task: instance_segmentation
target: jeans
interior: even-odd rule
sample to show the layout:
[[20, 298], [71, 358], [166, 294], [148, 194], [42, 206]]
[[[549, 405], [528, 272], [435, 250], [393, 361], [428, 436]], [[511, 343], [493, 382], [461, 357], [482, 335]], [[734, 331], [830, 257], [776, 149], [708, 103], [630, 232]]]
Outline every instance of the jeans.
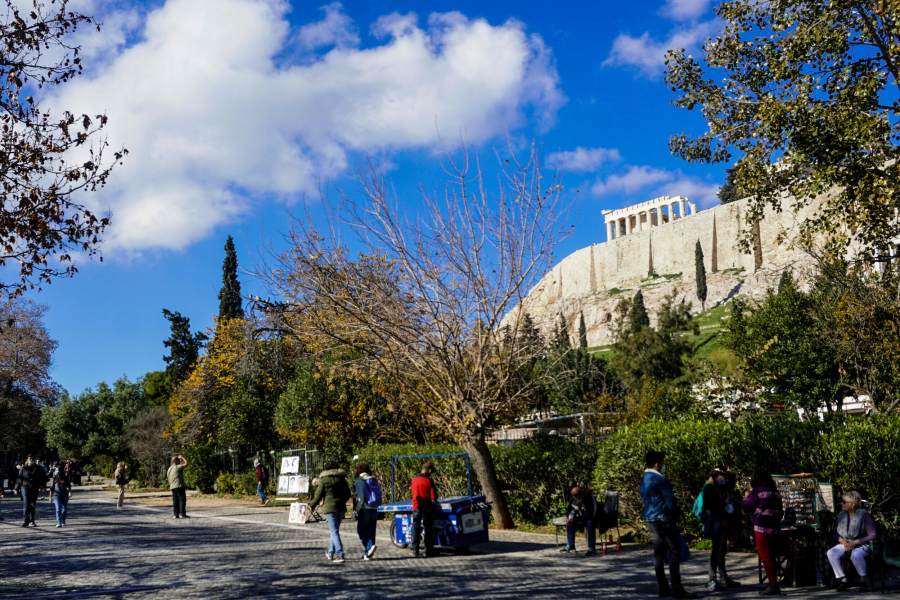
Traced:
[[344, 557], [343, 548], [339, 532], [340, 525], [344, 517], [344, 513], [328, 513], [325, 515], [329, 527], [330, 537], [327, 553], [331, 557], [335, 556], [342, 558]]
[[377, 511], [374, 509], [367, 509], [363, 508], [358, 511], [357, 531], [365, 552], [368, 552], [369, 548], [375, 545], [375, 541], [377, 521]]
[[[846, 552], [842, 544], [838, 544], [827, 551], [827, 556], [830, 563], [837, 578], [841, 579], [845, 577], [845, 573], [841, 564], [841, 559], [845, 556]], [[865, 577], [867, 574], [865, 558], [868, 554], [867, 547], [853, 548], [850, 557], [851, 561], [860, 577]]]
[[174, 515], [177, 517], [183, 517], [186, 513], [186, 489], [183, 487], [171, 489], [172, 493]]
[[262, 502], [265, 503], [267, 500], [266, 494], [265, 496], [264, 491], [264, 487], [260, 482], [257, 487], [257, 492], [260, 497]]
[[61, 524], [65, 524], [66, 520], [69, 497], [65, 495], [54, 494], [53, 499], [55, 510], [57, 523]]
[[419, 551], [423, 528], [424, 532], [425, 552], [427, 556], [434, 552], [434, 538], [433, 533], [434, 513], [432, 507], [428, 507], [413, 511], [412, 515], [413, 519], [413, 532], [412, 549], [417, 555]]
[[34, 522], [35, 511], [38, 494], [38, 489], [34, 487], [28, 488], [23, 487], [21, 491], [23, 502], [24, 521], [26, 524]]
[[725, 559], [727, 551], [727, 545], [728, 527], [720, 523], [717, 531], [711, 535], [712, 547], [709, 566], [709, 582], [717, 581], [717, 570], [718, 572], [718, 580], [724, 584], [727, 579], [725, 563]]
[[594, 550], [596, 542], [596, 526], [593, 520], [588, 520], [586, 521], [574, 521], [571, 525], [567, 524], [567, 543], [569, 548], [574, 548], [575, 544], [575, 535], [576, 531], [579, 527], [584, 526], [586, 534], [587, 543], [589, 550]]
[[666, 579], [664, 562], [667, 552], [669, 557], [669, 567], [671, 586], [676, 589], [682, 588], [680, 573], [680, 557], [677, 527], [675, 523], [669, 522], [656, 521], [646, 523], [650, 534], [653, 547], [655, 572], [658, 584], [661, 591], [670, 589]]
[[760, 560], [765, 570], [767, 578], [768, 584], [774, 586], [778, 586], [774, 556], [779, 540], [779, 535], [766, 535], [755, 531], [755, 536], [758, 554]]

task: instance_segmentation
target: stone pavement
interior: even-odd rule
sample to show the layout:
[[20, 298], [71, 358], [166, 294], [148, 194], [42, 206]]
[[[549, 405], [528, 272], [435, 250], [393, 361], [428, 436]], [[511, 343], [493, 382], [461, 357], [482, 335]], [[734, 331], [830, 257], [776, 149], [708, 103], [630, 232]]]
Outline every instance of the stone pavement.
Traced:
[[[287, 525], [287, 510], [232, 506], [192, 511], [188, 500], [189, 520], [173, 520], [170, 508], [129, 503], [117, 511], [113, 493], [76, 487], [70, 503], [69, 525], [56, 529], [52, 506], [45, 501], [38, 506], [38, 527], [21, 528], [21, 505], [18, 498], [4, 498], [0, 528], [0, 598], [37, 600], [45, 598], [214, 599], [251, 598], [342, 598], [365, 599], [396, 598], [567, 598], [656, 598], [649, 546], [626, 545], [622, 553], [588, 557], [555, 553], [553, 536], [491, 531], [491, 543], [474, 547], [471, 554], [444, 553], [435, 558], [413, 558], [410, 550], [394, 548], [388, 540], [387, 522], [379, 522], [380, 545], [373, 561], [363, 563], [354, 521], [344, 521], [342, 536], [348, 561], [341, 565], [330, 564], [324, 556], [329, 534], [325, 523], [302, 526]], [[712, 595], [701, 592], [706, 579], [707, 552], [697, 552], [683, 568], [685, 584], [705, 598], [742, 599], [757, 598], [756, 555], [737, 554], [728, 556], [732, 574], [746, 584], [740, 591]], [[789, 598], [832, 598], [837, 593], [812, 587], [786, 591]], [[853, 598], [874, 599], [876, 595], [852, 593]]]

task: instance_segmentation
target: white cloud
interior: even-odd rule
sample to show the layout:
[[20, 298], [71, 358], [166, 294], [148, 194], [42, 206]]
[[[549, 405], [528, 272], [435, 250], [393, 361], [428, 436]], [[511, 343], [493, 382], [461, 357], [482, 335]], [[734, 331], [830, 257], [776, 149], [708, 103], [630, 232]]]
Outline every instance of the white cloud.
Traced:
[[635, 68], [639, 74], [648, 77], [658, 77], [663, 71], [666, 54], [669, 49], [684, 49], [689, 52], [698, 50], [703, 41], [717, 30], [718, 22], [714, 20], [672, 29], [664, 41], [655, 40], [647, 31], [638, 38], [622, 32], [616, 37], [609, 55], [601, 66], [622, 66]]
[[591, 188], [592, 193], [599, 196], [615, 193], [631, 194], [652, 185], [671, 180], [673, 175], [667, 171], [647, 166], [631, 166], [625, 173], [618, 175], [610, 175], [606, 179], [597, 181]]
[[312, 50], [322, 47], [334, 45], [340, 47], [355, 47], [359, 45], [360, 40], [352, 21], [343, 11], [341, 2], [334, 2], [321, 8], [326, 15], [322, 21], [308, 24], [301, 27], [297, 36], [297, 43], [302, 49]]
[[553, 153], [548, 156], [546, 163], [550, 168], [560, 168], [565, 172], [589, 172], [596, 171], [601, 165], [611, 162], [617, 162], [621, 160], [618, 149], [596, 148], [587, 148], [579, 146], [573, 151], [566, 151]]
[[680, 21], [695, 20], [708, 14], [709, 10], [710, 0], [667, 0], [663, 7], [659, 11], [660, 16], [676, 21]]
[[[344, 174], [351, 153], [436, 147], [435, 118], [442, 132], [466, 127], [470, 141], [481, 142], [521, 126], [528, 117], [548, 127], [565, 101], [549, 51], [538, 36], [527, 34], [516, 20], [496, 26], [455, 13], [432, 16], [424, 29], [413, 15], [389, 15], [378, 20], [371, 30], [387, 39], [377, 46], [359, 50], [354, 25], [337, 4], [326, 5], [324, 19], [293, 34], [284, 16], [290, 7], [282, 0], [169, 0], [145, 16], [138, 43], [122, 46], [129, 16], [104, 42], [111, 56], [89, 74], [62, 87], [44, 101], [55, 111], [109, 115], [108, 135], [111, 148], [128, 147], [130, 154], [102, 192], [86, 198], [89, 208], [114, 212], [105, 248], [110, 254], [153, 248], [183, 248], [209, 234], [214, 228], [246, 214], [261, 196], [285, 200], [317, 187], [320, 180]], [[285, 63], [285, 57], [321, 45], [334, 46], [328, 53]]]
[[663, 196], [680, 196], [688, 198], [705, 208], [718, 203], [717, 194], [720, 186], [698, 178], [685, 175], [679, 170], [671, 171], [645, 166], [630, 166], [624, 173], [611, 175], [594, 183], [591, 190], [594, 195], [601, 196], [616, 194], [632, 195], [645, 190], [646, 200]]

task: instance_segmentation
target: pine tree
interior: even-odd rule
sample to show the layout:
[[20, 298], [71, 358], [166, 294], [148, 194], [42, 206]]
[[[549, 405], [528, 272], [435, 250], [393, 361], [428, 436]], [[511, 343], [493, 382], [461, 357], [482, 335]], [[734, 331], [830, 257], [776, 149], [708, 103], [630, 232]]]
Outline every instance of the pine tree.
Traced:
[[726, 180], [719, 190], [718, 194], [718, 198], [722, 204], [730, 203], [739, 200], [745, 197], [737, 187], [734, 182], [734, 167], [726, 169]]
[[649, 315], [648, 314], [644, 302], [642, 291], [640, 289], [633, 299], [630, 316], [631, 316], [631, 328], [633, 332], [637, 332], [650, 325]]
[[705, 301], [707, 297], [707, 290], [706, 273], [704, 263], [704, 256], [700, 242], [698, 239], [695, 249], [695, 256], [697, 296], [702, 304], [702, 310], [705, 310]]
[[579, 326], [579, 344], [580, 348], [588, 348], [586, 327], [583, 313], [582, 311], [580, 315]]
[[206, 334], [201, 333], [191, 334], [189, 318], [184, 317], [177, 312], [173, 312], [163, 309], [164, 317], [170, 321], [171, 335], [169, 339], [164, 342], [165, 347], [169, 348], [170, 355], [163, 357], [167, 364], [166, 373], [171, 389], [190, 375], [192, 367], [198, 358], [203, 342], [207, 340]]
[[223, 284], [218, 296], [220, 302], [219, 309], [219, 322], [232, 318], [244, 318], [244, 313], [242, 307], [240, 284], [237, 278], [237, 272], [238, 264], [232, 236], [228, 236], [224, 249], [226, 254], [223, 264]]

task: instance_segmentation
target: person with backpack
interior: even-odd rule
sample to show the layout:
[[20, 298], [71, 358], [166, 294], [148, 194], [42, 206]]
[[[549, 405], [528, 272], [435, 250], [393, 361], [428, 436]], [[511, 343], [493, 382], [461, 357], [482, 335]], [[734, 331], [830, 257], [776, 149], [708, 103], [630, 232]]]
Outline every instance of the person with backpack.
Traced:
[[[123, 506], [126, 485], [131, 481], [127, 476], [128, 466], [123, 462], [119, 462], [114, 473], [115, 484], [118, 488], [117, 503], [117, 509], [122, 508]], [[66, 475], [68, 478], [68, 471]]]
[[[645, 458], [646, 468], [640, 484], [640, 491], [643, 503], [643, 516], [652, 540], [655, 572], [659, 588], [659, 597], [673, 597], [677, 599], [695, 599], [697, 595], [686, 590], [683, 586], [680, 574], [680, 536], [677, 526], [677, 520], [680, 510], [670, 482], [664, 475], [665, 469], [665, 454], [659, 451], [651, 450], [646, 453]], [[669, 558], [669, 569], [671, 584], [667, 581], [664, 566], [667, 553]]]
[[256, 472], [258, 486], [257, 487], [257, 492], [261, 500], [261, 506], [266, 506], [269, 501], [265, 493], [265, 489], [267, 488], [269, 481], [269, 477], [267, 469], [260, 463], [259, 459], [254, 459], [254, 465]]
[[353, 496], [346, 479], [348, 474], [334, 461], [330, 460], [325, 463], [325, 470], [318, 476], [319, 484], [310, 502], [311, 507], [316, 507], [320, 500], [324, 500], [323, 508], [330, 531], [330, 539], [328, 548], [326, 552], [326, 558], [336, 564], [344, 563], [344, 552], [339, 532], [340, 526], [346, 512], [346, 503]]
[[378, 480], [371, 475], [371, 469], [368, 463], [362, 462], [355, 469], [355, 508], [357, 515], [357, 532], [364, 549], [362, 560], [367, 561], [372, 558], [377, 548], [375, 541], [377, 521], [377, 508], [382, 502], [382, 494]]
[[709, 580], [708, 587], [711, 592], [741, 587], [741, 583], [727, 576], [725, 560], [730, 519], [734, 519], [734, 510], [733, 499], [728, 493], [728, 477], [724, 471], [714, 468], [708, 473], [708, 478], [694, 504], [693, 514], [703, 525], [703, 534], [713, 542], [709, 566]]

